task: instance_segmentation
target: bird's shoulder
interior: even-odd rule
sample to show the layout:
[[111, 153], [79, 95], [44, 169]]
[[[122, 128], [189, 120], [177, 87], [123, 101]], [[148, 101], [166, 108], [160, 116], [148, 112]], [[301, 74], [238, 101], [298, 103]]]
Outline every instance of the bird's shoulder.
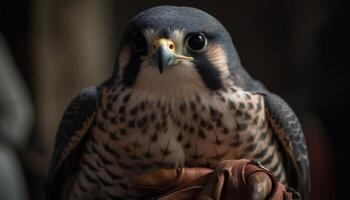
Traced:
[[54, 148], [55, 153], [60, 154], [64, 153], [65, 150], [69, 150], [66, 148], [73, 148], [74, 143], [78, 143], [81, 138], [87, 131], [91, 125], [96, 111], [97, 103], [99, 92], [97, 87], [88, 87], [81, 91], [78, 96], [77, 95], [66, 109], [60, 123], [56, 136]]

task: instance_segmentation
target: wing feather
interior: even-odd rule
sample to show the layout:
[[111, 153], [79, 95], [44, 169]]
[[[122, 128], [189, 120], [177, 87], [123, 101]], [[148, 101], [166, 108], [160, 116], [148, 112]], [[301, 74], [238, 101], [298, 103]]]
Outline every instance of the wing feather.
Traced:
[[77, 161], [71, 158], [71, 154], [77, 149], [81, 143], [83, 138], [88, 133], [95, 116], [97, 104], [99, 93], [98, 88], [94, 87], [88, 87], [81, 92], [70, 104], [67, 108], [63, 116], [58, 129], [56, 136], [54, 148], [51, 159], [50, 164], [49, 172], [45, 188], [47, 195], [47, 199], [58, 199], [63, 188], [64, 176], [62, 176], [62, 165], [68, 161], [71, 163]]
[[301, 126], [297, 117], [293, 111], [289, 106], [283, 99], [276, 95], [271, 93], [264, 94], [265, 102], [266, 114], [269, 120], [270, 125], [274, 133], [277, 137], [282, 147], [287, 154], [288, 158], [292, 163], [292, 170], [296, 178], [296, 185], [292, 187], [296, 187], [303, 197], [303, 199], [307, 199], [310, 191], [310, 181], [309, 162], [306, 143], [303, 132]]

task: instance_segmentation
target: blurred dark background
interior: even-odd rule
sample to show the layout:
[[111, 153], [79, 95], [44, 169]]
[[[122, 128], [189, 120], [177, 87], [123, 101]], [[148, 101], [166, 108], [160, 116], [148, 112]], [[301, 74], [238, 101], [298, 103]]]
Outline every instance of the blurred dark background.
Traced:
[[[9, 128], [0, 134], [0, 177], [7, 173], [6, 169], [15, 169], [10, 166], [2, 167], [1, 162], [8, 163], [6, 159], [12, 160], [17, 170], [12, 172], [18, 179], [18, 188], [23, 195], [11, 199], [43, 199], [43, 185], [47, 171], [48, 160], [51, 152], [56, 128], [66, 106], [81, 89], [90, 85], [97, 85], [108, 77], [113, 67], [120, 38], [130, 18], [146, 8], [165, 4], [191, 6], [203, 9], [217, 18], [224, 24], [230, 33], [243, 63], [252, 76], [260, 80], [272, 91], [280, 95], [294, 108], [302, 123], [308, 141], [312, 174], [312, 199], [348, 199], [346, 194], [349, 178], [348, 149], [350, 145], [348, 124], [349, 104], [348, 95], [349, 87], [348, 70], [350, 62], [349, 0], [343, 0], [248, 1], [238, 0], [228, 2], [220, 1], [161, 1], [153, 0], [149, 1], [75, 0], [71, 1], [45, 0], [1, 0], [0, 7], [0, 46], [4, 59], [0, 56], [0, 77], [7, 77], [7, 86], [2, 88], [5, 92], [0, 92], [0, 102], [8, 93], [21, 94], [12, 96], [19, 101], [5, 101], [0, 107], [13, 108], [17, 114], [13, 122], [15, 127], [23, 114], [14, 108], [33, 106], [27, 113], [29, 120], [22, 120], [25, 125], [21, 132], [22, 136], [8, 139], [5, 132], [11, 132]], [[2, 146], [9, 150], [11, 154], [1, 152]], [[0, 198], [7, 195], [1, 193], [10, 191], [0, 189]], [[0, 114], [0, 119], [7, 116]], [[17, 140], [23, 141], [17, 145]]]

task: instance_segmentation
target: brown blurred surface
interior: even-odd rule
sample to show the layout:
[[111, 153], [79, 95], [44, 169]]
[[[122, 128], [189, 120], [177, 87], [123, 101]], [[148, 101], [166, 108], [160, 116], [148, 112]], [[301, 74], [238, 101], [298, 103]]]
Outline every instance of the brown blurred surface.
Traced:
[[[348, 143], [345, 136], [348, 132], [347, 125], [349, 80], [348, 77], [349, 31], [345, 30], [348, 25], [349, 5], [348, 0], [325, 0], [315, 1], [311, 0], [285, 1], [247, 1], [241, 0], [226, 2], [172, 0], [174, 1], [141, 1], [131, 0], [127, 1], [97, 0], [78, 1], [38, 0], [34, 1], [10, 0], [0, 2], [0, 30], [8, 41], [18, 67], [30, 88], [36, 109], [36, 125], [27, 147], [21, 155], [27, 173], [32, 199], [40, 199], [42, 192], [41, 188], [46, 172], [48, 160], [57, 126], [67, 104], [84, 87], [97, 84], [107, 78], [113, 67], [120, 37], [131, 17], [149, 7], [166, 4], [192, 6], [202, 9], [216, 17], [224, 24], [230, 33], [243, 63], [252, 76], [260, 80], [272, 91], [280, 95], [290, 103], [302, 120], [310, 147], [313, 183], [313, 199], [345, 199], [345, 190], [349, 174], [346, 169], [350, 166], [346, 163]], [[311, 113], [311, 121], [306, 113]], [[334, 176], [339, 174], [339, 180]]]

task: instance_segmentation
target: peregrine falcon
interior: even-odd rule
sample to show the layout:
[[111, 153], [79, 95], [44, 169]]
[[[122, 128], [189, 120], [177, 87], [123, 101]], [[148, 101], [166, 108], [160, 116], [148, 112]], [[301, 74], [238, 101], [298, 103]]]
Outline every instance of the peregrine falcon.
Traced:
[[67, 199], [71, 200], [139, 198], [127, 189], [129, 178], [155, 169], [181, 167], [215, 167], [221, 160], [246, 158], [257, 161], [272, 172], [282, 182], [297, 189], [306, 200], [309, 192], [309, 164], [305, 139], [299, 122], [295, 114], [284, 100], [268, 91], [261, 83], [253, 79], [242, 66], [235, 48], [227, 31], [217, 19], [198, 9], [186, 7], [160, 6], [145, 10], [132, 19], [123, 37], [118, 54], [117, 64], [109, 79], [97, 87], [91, 87], [82, 91], [67, 108], [58, 129], [46, 188], [48, 199]]

